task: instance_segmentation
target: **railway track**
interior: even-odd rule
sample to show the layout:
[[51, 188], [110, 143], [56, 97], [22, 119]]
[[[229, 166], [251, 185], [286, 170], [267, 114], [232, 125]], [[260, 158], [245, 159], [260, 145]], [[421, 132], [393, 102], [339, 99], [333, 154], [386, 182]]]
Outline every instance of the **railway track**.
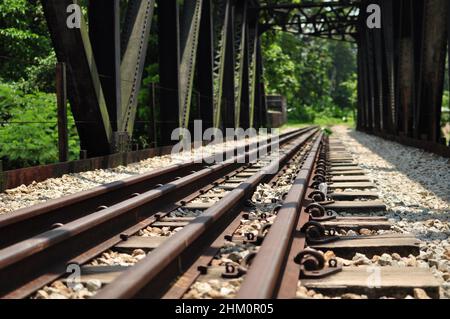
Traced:
[[[193, 160], [178, 164], [174, 164], [145, 174], [110, 183], [40, 204], [15, 211], [14, 214], [0, 215], [0, 231], [2, 235], [0, 239], [0, 249], [30, 237], [89, 214], [101, 207], [110, 206], [121, 202], [135, 195], [140, 194], [179, 178], [185, 177], [204, 168], [214, 162], [216, 155], [212, 155], [200, 161]], [[269, 143], [270, 139], [249, 144], [244, 147], [244, 151], [255, 150], [260, 144]], [[306, 128], [297, 131], [281, 134], [280, 139], [291, 136], [297, 133], [305, 132], [313, 128]], [[230, 150], [221, 153], [219, 157], [224, 157]], [[236, 153], [238, 148], [230, 151]]]
[[358, 167], [339, 141], [327, 137], [312, 127], [280, 136], [280, 152], [275, 152], [276, 143], [268, 139], [269, 151], [250, 163], [247, 158], [265, 146], [246, 147], [246, 154], [205, 167], [203, 163], [188, 163], [167, 168], [141, 176], [27, 209], [12, 217], [0, 219], [0, 228], [16, 236], [0, 242], [0, 295], [4, 298], [51, 298], [57, 295], [68, 298], [297, 298], [310, 289], [331, 297], [347, 293], [364, 294], [372, 298], [384, 296], [401, 298], [419, 288], [435, 299], [439, 296], [439, 283], [428, 270], [419, 268], [379, 267], [357, 266], [365, 263], [347, 262], [363, 256], [376, 257], [387, 253], [401, 256], [418, 255], [419, 243], [413, 236], [394, 233], [388, 220], [381, 215], [371, 216], [373, 212], [381, 212], [387, 208], [378, 198], [375, 186]]
[[[282, 154], [287, 146], [289, 151], [283, 155], [279, 161], [286, 161], [317, 132], [317, 128], [312, 127], [284, 134], [277, 140], [268, 139], [257, 145], [248, 145], [245, 154], [239, 154], [230, 159], [219, 163], [206, 165], [211, 159], [205, 159], [203, 164], [191, 162], [168, 167], [159, 171], [105, 186], [21, 210], [14, 214], [2, 217], [0, 225], [4, 239], [0, 253], [0, 295], [5, 298], [23, 298], [29, 296], [39, 288], [65, 275], [69, 266], [83, 265], [98, 255], [122, 242], [130, 242], [133, 235], [150, 227], [159, 227], [157, 223], [180, 221], [184, 217], [177, 217], [176, 212], [184, 211], [201, 213], [201, 209], [194, 208], [196, 198], [222, 185], [233, 183], [233, 187], [244, 183], [236, 183], [238, 178], [246, 177], [244, 171], [248, 174], [258, 176], [263, 180], [267, 174], [260, 170], [265, 167], [264, 152], [280, 145]], [[259, 158], [257, 162], [249, 163], [249, 158]], [[227, 191], [227, 187], [222, 187], [222, 191]], [[194, 173], [193, 168], [198, 168]]]
[[402, 257], [418, 255], [420, 242], [412, 235], [392, 232], [390, 222], [380, 214], [374, 217], [367, 213], [381, 212], [386, 209], [382, 202], [377, 199], [376, 187], [365, 175], [339, 141], [332, 139], [323, 144], [316, 154], [311, 154], [286, 198], [285, 202], [245, 276], [237, 297], [242, 298], [310, 298], [317, 292], [329, 297], [346, 295], [346, 298], [359, 298], [363, 295], [370, 298], [403, 298], [408, 295], [415, 295], [417, 289], [433, 298], [439, 298], [439, 283], [428, 269], [412, 267], [386, 266], [364, 266], [371, 263], [368, 258], [379, 260], [383, 256], [395, 256], [399, 261]]

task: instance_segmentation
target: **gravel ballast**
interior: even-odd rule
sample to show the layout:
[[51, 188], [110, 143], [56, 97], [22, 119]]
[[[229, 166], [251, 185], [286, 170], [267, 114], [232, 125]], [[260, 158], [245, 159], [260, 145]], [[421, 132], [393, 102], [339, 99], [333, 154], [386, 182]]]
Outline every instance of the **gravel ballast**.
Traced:
[[206, 146], [179, 153], [172, 156], [171, 154], [149, 158], [126, 166], [119, 166], [115, 168], [107, 169], [101, 169], [78, 173], [66, 174], [59, 178], [51, 178], [41, 182], [34, 182], [28, 186], [22, 185], [16, 188], [7, 190], [0, 194], [0, 215], [12, 212], [16, 210], [34, 205], [75, 193], [87, 190], [95, 187], [142, 174], [174, 164], [190, 161], [202, 156], [206, 157], [239, 146], [254, 142], [259, 139], [263, 140], [267, 138], [266, 134], [261, 136], [234, 142], [220, 143]]
[[[391, 255], [385, 254], [370, 261], [359, 254], [352, 260], [364, 264], [411, 266], [429, 268], [436, 277], [442, 281], [441, 297], [446, 298], [450, 297], [450, 243], [449, 239], [450, 231], [450, 160], [421, 150], [405, 146], [370, 135], [352, 130], [342, 126], [333, 127], [333, 136], [341, 140], [360, 167], [364, 169], [366, 174], [376, 184], [380, 198], [388, 206], [388, 210], [385, 214], [394, 225], [391, 229], [396, 232], [413, 234], [422, 241], [420, 255], [400, 259], [395, 254]], [[415, 298], [421, 295], [415, 293]]]

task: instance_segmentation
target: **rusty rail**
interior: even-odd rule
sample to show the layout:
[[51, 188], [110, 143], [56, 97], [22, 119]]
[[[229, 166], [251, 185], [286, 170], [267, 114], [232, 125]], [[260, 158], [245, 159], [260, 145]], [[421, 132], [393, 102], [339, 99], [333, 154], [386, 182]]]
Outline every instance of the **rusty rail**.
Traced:
[[[175, 202], [190, 194], [195, 190], [205, 186], [230, 172], [237, 167], [242, 166], [248, 156], [258, 154], [262, 147], [219, 164], [212, 166], [131, 198], [119, 203], [73, 221], [66, 224], [5, 248], [0, 253], [0, 296], [8, 298], [16, 298], [23, 297], [64, 274], [66, 264], [75, 261], [79, 263], [85, 262], [96, 255], [120, 242], [124, 237], [132, 234], [145, 226], [160, 207], [173, 208]], [[311, 131], [296, 131], [280, 139], [280, 144], [286, 143], [299, 136], [306, 138], [315, 134], [315, 130]], [[269, 148], [275, 146], [276, 142], [269, 144]]]
[[[183, 262], [179, 258], [184, 254], [204, 237], [208, 237], [208, 232], [217, 228], [224, 216], [236, 215], [239, 207], [248, 196], [253, 192], [257, 185], [267, 178], [275, 175], [278, 171], [309, 139], [313, 134], [299, 137], [294, 146], [278, 159], [272, 162], [268, 168], [262, 171], [257, 173], [228, 194], [224, 198], [208, 209], [191, 223], [175, 234], [153, 251], [144, 259], [131, 268], [120, 275], [115, 281], [108, 285], [97, 294], [94, 298], [104, 299], [146, 297], [145, 290], [153, 286], [154, 280], [161, 280], [160, 274], [172, 263], [178, 260], [178, 264]], [[227, 224], [223, 223], [225, 228]]]
[[[275, 297], [284, 265], [288, 254], [293, 232], [300, 216], [301, 204], [304, 199], [315, 161], [318, 155], [319, 147], [322, 142], [323, 134], [318, 138], [295, 180], [293, 185], [285, 199], [283, 205], [280, 209], [275, 220], [270, 229], [248, 272], [238, 293], [237, 298], [248, 299], [265, 299]], [[298, 271], [294, 282], [296, 283], [298, 279]]]
[[[0, 216], [0, 249], [4, 248], [20, 241], [51, 229], [54, 224], [64, 224], [95, 212], [101, 206], [111, 206], [126, 200], [133, 194], [142, 193], [154, 188], [158, 185], [167, 183], [177, 178], [188, 176], [188, 175], [205, 167], [205, 163], [211, 163], [214, 155], [205, 158], [199, 163], [194, 160], [185, 163], [175, 164], [137, 176], [134, 176], [123, 180], [110, 183], [60, 198], [47, 201], [47, 202], [18, 210], [13, 213]], [[281, 134], [280, 138], [292, 136], [311, 130], [313, 127], [303, 129]], [[270, 138], [259, 143], [255, 142], [246, 146], [246, 151], [258, 147], [260, 143], [270, 142]], [[227, 152], [235, 152], [237, 148], [224, 152], [223, 155]]]

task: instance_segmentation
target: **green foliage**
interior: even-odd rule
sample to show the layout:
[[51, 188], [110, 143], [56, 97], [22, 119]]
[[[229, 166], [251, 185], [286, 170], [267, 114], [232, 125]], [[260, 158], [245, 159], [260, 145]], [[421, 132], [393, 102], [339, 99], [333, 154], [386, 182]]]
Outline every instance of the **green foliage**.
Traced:
[[[0, 74], [3, 80], [16, 82], [28, 79], [28, 67], [32, 65], [41, 65], [41, 59], [47, 59], [52, 51], [51, 43], [41, 5], [38, 0], [2, 0], [0, 4]], [[43, 78], [38, 81], [42, 82]]]
[[54, 92], [55, 88], [55, 66], [57, 62], [56, 56], [54, 52], [51, 52], [47, 57], [41, 58], [36, 58], [34, 64], [26, 68], [28, 80], [21, 82], [21, 88], [27, 92], [40, 91], [49, 93]]
[[[26, 166], [52, 163], [58, 161], [56, 105], [54, 90], [54, 83], [56, 58], [52, 46], [41, 4], [39, 0], [1, 0], [0, 5], [0, 150], [0, 157], [4, 162], [7, 169], [17, 168]], [[69, 143], [71, 159], [77, 159], [79, 152], [78, 136], [74, 125], [74, 121], [69, 109], [69, 122], [70, 132]]]
[[329, 127], [326, 127], [321, 130], [323, 131], [325, 135], [329, 136], [332, 135], [333, 132], [332, 131]]
[[[10, 168], [55, 162], [57, 158], [57, 141], [56, 108], [54, 93], [54, 68], [56, 61], [41, 5], [39, 0], [0, 0], [0, 122], [5, 123], [0, 125], [0, 156]], [[333, 42], [307, 37], [300, 38], [291, 34], [279, 32], [273, 33], [264, 33], [262, 40], [264, 58], [266, 90], [268, 94], [280, 94], [287, 97], [290, 120], [317, 123], [323, 125], [330, 123], [353, 123], [353, 109], [356, 104], [356, 84], [354, 56], [354, 46], [340, 42]], [[139, 96], [134, 141], [145, 147], [149, 145], [148, 135], [149, 127], [148, 123], [153, 119], [150, 85], [159, 81], [158, 58], [159, 57], [157, 15], [152, 22], [152, 32], [150, 37], [143, 82]], [[72, 160], [76, 158], [79, 152], [78, 139], [72, 116], [69, 110], [70, 136], [70, 152]], [[298, 3], [302, 0], [280, 1], [268, 0], [269, 3]], [[87, 9], [87, 0], [79, 0], [85, 14]], [[125, 6], [125, 0], [120, 5]]]
[[[0, 107], [2, 119], [2, 125], [0, 125], [0, 157], [5, 163], [6, 168], [22, 167], [56, 162], [58, 159], [58, 142], [56, 99], [55, 95], [46, 93], [39, 92], [27, 94], [15, 88], [11, 85], [0, 84]], [[69, 116], [69, 122], [70, 132], [69, 136], [70, 158], [75, 160], [79, 155], [78, 136], [75, 127], [73, 117]]]
[[266, 33], [262, 39], [265, 74], [264, 73], [266, 87], [268, 94], [278, 94], [283, 95], [287, 98], [289, 119], [297, 121], [312, 123], [335, 122], [352, 123], [353, 110], [356, 106], [356, 82], [355, 49], [349, 43], [329, 41], [310, 37], [300, 37], [287, 33], [277, 33]]
[[340, 41], [330, 41], [328, 44], [328, 49], [332, 59], [332, 67], [330, 71], [330, 77], [332, 84], [332, 90], [331, 95], [335, 104], [344, 108], [351, 106], [354, 101], [353, 98], [356, 97], [356, 63], [355, 59], [356, 53], [356, 49], [347, 43]]

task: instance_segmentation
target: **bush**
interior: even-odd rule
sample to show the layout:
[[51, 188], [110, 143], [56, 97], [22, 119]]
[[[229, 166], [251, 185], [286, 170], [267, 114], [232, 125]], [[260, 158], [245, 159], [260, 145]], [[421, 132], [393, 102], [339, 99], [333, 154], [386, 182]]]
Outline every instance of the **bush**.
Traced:
[[[0, 126], [0, 158], [4, 161], [6, 169], [10, 169], [29, 166], [52, 163], [58, 161], [58, 141], [57, 120], [56, 99], [55, 95], [41, 92], [30, 94], [26, 94], [10, 85], [0, 84], [0, 115], [2, 118], [2, 123]], [[77, 159], [79, 152], [79, 145], [78, 136], [75, 127], [73, 118], [70, 114], [68, 118], [70, 131], [69, 136], [70, 159]]]

